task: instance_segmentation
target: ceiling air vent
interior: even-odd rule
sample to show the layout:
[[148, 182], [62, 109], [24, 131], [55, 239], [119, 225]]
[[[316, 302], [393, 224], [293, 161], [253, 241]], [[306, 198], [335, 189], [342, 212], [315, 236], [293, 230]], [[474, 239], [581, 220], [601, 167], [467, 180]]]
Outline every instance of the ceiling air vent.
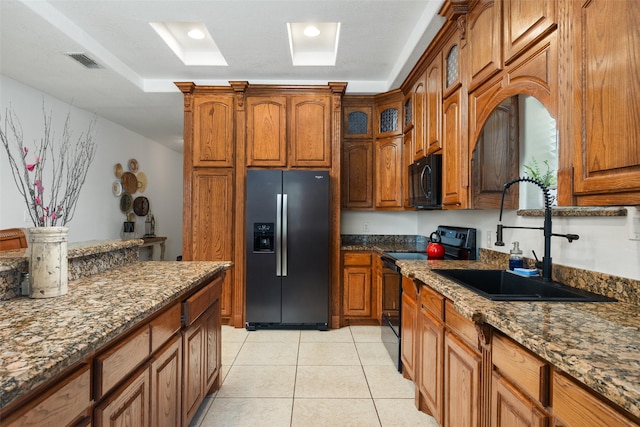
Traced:
[[94, 69], [99, 69], [103, 68], [103, 67], [91, 58], [85, 54], [83, 53], [67, 53], [66, 55], [70, 57], [78, 62], [87, 68]]

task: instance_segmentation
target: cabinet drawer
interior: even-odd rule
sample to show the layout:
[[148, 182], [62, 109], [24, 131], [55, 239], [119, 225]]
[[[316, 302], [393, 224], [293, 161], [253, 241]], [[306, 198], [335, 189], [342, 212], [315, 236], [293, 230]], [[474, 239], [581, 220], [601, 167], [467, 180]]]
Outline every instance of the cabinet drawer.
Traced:
[[148, 325], [96, 357], [95, 361], [96, 383], [95, 385], [96, 393], [95, 397], [97, 401], [114, 386], [128, 375], [150, 355], [150, 330]]
[[546, 407], [548, 405], [549, 387], [549, 366], [545, 361], [541, 359], [511, 340], [499, 334], [494, 334], [492, 338], [492, 359], [494, 365], [499, 372], [526, 393], [532, 398], [537, 400]]
[[209, 283], [186, 300], [183, 303], [183, 310], [185, 326], [192, 324], [200, 315], [206, 311], [213, 301], [212, 291], [214, 283]]
[[604, 401], [590, 392], [584, 389], [582, 385], [560, 373], [554, 371], [552, 375], [552, 401], [551, 405], [554, 417], [556, 417], [567, 427], [597, 426], [608, 427], [637, 426], [637, 425]]
[[344, 266], [351, 266], [355, 265], [362, 266], [370, 266], [372, 263], [372, 253], [344, 253]]
[[421, 287], [420, 292], [420, 302], [421, 306], [427, 310], [431, 314], [439, 320], [443, 321], [444, 317], [444, 297], [436, 291], [425, 285]]
[[478, 333], [473, 322], [467, 319], [455, 310], [453, 303], [447, 300], [445, 303], [445, 324], [452, 330], [472, 348], [478, 351]]
[[161, 315], [151, 321], [151, 352], [153, 353], [158, 349], [173, 335], [179, 331], [181, 325], [181, 321], [180, 317], [181, 313], [181, 309], [180, 304], [173, 304], [175, 305]]
[[28, 426], [40, 426], [44, 425], [55, 426], [61, 426], [68, 425], [86, 411], [91, 404], [90, 391], [90, 369], [89, 365], [84, 365], [57, 386], [53, 387], [50, 391], [45, 391], [44, 395], [46, 396], [40, 403], [21, 415], [11, 416], [7, 419], [3, 419], [0, 424], [7, 427]]

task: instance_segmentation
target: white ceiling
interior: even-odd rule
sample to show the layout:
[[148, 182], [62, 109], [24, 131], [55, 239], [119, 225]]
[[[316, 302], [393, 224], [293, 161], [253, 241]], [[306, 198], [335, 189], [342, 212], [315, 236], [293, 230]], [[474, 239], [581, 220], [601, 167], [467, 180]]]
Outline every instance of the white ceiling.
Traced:
[[[444, 0], [84, 0], [0, 0], [0, 73], [76, 106], [88, 110], [177, 151], [182, 151], [182, 95], [172, 82], [192, 81], [200, 85], [226, 85], [233, 80], [246, 80], [252, 83], [291, 84], [325, 84], [330, 81], [348, 81], [347, 93], [379, 93], [399, 86], [442, 25], [444, 19], [436, 15]], [[203, 66], [185, 66], [164, 43], [149, 24], [153, 21], [203, 21], [229, 64], [225, 67]], [[292, 67], [286, 22], [341, 22], [340, 42], [335, 67]], [[69, 52], [84, 53], [103, 65], [104, 69], [87, 69], [65, 55]]]

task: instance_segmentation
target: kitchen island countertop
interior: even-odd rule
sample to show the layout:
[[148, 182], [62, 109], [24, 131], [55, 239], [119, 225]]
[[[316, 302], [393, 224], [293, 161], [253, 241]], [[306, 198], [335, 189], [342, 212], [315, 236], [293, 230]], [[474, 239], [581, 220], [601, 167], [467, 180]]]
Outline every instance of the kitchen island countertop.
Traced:
[[231, 266], [231, 262], [137, 262], [69, 282], [67, 295], [46, 299], [34, 299], [23, 297], [0, 302], [0, 408], [4, 407], [13, 400], [59, 374], [164, 307]]
[[472, 321], [491, 325], [547, 361], [637, 417], [640, 417], [640, 306], [622, 302], [609, 303], [507, 302], [490, 301], [433, 272], [432, 268], [476, 268], [480, 269], [495, 268], [492, 264], [476, 261], [432, 261], [396, 261], [404, 276], [420, 280], [452, 301], [457, 311]]

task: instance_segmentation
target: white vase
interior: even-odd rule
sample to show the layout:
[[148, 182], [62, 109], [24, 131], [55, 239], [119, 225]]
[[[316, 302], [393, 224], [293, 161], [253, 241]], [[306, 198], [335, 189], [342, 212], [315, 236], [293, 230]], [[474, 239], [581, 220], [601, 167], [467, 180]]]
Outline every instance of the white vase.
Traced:
[[29, 294], [30, 298], [50, 298], [67, 294], [68, 276], [68, 264], [67, 249], [68, 227], [35, 227], [28, 230], [29, 262], [29, 281], [30, 287]]

